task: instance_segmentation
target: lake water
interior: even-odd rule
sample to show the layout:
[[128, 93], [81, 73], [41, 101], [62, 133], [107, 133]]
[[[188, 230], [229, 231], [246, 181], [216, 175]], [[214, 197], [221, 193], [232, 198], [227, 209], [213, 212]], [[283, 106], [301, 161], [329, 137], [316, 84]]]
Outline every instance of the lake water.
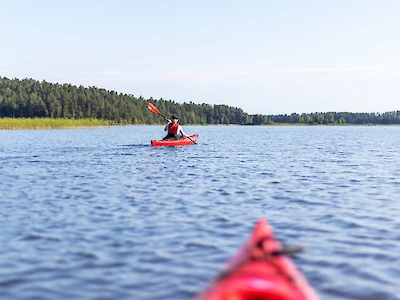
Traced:
[[0, 299], [191, 299], [211, 281], [229, 258], [236, 253], [259, 218], [268, 218], [279, 239], [286, 243], [306, 246], [306, 250], [293, 259], [322, 299], [400, 299], [400, 127], [326, 127], [322, 126], [288, 127], [183, 126], [186, 133], [199, 133], [198, 145], [183, 147], [151, 148], [150, 139], [160, 139], [164, 135], [162, 126], [129, 126], [91, 129], [20, 131], [0, 131]]

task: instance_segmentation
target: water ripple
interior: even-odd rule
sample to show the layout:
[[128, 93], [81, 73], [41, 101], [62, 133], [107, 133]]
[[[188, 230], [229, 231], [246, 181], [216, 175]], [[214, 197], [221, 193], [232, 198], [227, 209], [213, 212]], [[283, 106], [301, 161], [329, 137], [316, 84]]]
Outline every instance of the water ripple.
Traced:
[[151, 126], [131, 126], [90, 130], [20, 131], [0, 131], [0, 180], [2, 188], [0, 218], [0, 299], [191, 299], [218, 273], [226, 261], [236, 252], [258, 218], [267, 217], [280, 239], [286, 244], [302, 244], [307, 250], [293, 259], [323, 299], [399, 299], [400, 230], [398, 198], [400, 191], [399, 170], [398, 127], [187, 127], [185, 131], [200, 133], [198, 145], [191, 147], [151, 148], [148, 141], [162, 136], [162, 128]]

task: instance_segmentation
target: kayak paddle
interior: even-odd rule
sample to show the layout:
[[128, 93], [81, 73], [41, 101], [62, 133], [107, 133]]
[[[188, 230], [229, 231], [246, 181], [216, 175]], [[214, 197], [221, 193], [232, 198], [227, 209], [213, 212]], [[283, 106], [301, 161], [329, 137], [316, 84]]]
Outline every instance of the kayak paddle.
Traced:
[[154, 113], [160, 115], [166, 119], [167, 120], [168, 120], [165, 116], [161, 114], [161, 113], [153, 104], [149, 103], [148, 104], [148, 108]]
[[[169, 119], [167, 118], [163, 115], [161, 113], [153, 104], [149, 103], [148, 104], [148, 108], [154, 113], [159, 115], [163, 117], [167, 120]], [[186, 137], [190, 140], [195, 144], [197, 144], [196, 142], [192, 140], [189, 136]]]

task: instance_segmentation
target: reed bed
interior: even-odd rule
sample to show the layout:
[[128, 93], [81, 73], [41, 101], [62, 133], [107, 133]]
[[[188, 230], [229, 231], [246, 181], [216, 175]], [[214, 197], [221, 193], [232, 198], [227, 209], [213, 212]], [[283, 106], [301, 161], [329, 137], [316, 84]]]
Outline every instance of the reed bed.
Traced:
[[116, 125], [114, 121], [95, 119], [80, 119], [48, 118], [0, 118], [0, 129], [56, 129], [71, 128], [88, 127], [92, 127], [107, 126]]

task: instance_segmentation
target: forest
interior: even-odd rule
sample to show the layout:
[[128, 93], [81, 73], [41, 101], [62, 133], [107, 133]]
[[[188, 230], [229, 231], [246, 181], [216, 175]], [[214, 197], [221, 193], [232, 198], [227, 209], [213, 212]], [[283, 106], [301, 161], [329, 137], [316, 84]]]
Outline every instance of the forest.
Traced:
[[35, 80], [31, 78], [17, 79], [11, 79], [4, 77], [0, 77], [0, 118], [54, 118], [77, 119], [94, 119], [109, 120], [119, 124], [156, 124], [165, 122], [159, 116], [149, 111], [147, 104], [151, 101], [165, 116], [178, 115], [181, 124], [199, 124], [203, 125], [212, 124], [262, 125], [285, 124], [307, 124], [311, 125], [324, 124], [328, 125], [359, 124], [400, 124], [400, 111], [394, 111], [379, 113], [331, 112], [296, 113], [280, 115], [247, 114], [241, 108], [228, 106], [223, 104], [212, 105], [204, 103], [198, 104], [191, 102], [178, 103], [172, 100], [137, 97], [131, 94], [123, 94], [101, 88], [93, 87], [76, 86], [67, 83], [63, 84]]

